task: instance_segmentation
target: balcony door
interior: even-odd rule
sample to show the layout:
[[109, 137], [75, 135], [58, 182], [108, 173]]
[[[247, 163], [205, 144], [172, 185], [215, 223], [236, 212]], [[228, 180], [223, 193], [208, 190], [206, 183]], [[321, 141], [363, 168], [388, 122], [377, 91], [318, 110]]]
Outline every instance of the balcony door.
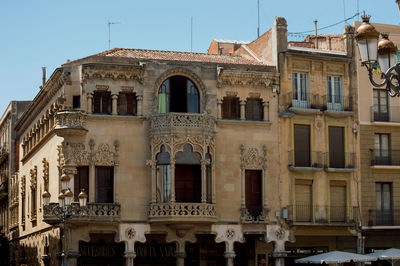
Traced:
[[246, 170], [245, 173], [245, 195], [246, 207], [250, 214], [254, 217], [256, 217], [260, 215], [262, 210], [262, 171], [258, 170]]
[[327, 105], [328, 110], [341, 111], [343, 110], [342, 89], [342, 78], [339, 76], [328, 76], [327, 79], [327, 86], [328, 92], [327, 90], [328, 101]]
[[390, 135], [388, 134], [382, 134], [378, 133], [376, 134], [375, 135], [375, 149], [374, 154], [375, 164], [380, 165], [391, 165], [390, 143]]
[[310, 154], [310, 127], [309, 125], [305, 125], [295, 124], [294, 127], [294, 154], [295, 166], [298, 167], [310, 167], [311, 165]]
[[392, 225], [393, 221], [392, 212], [392, 184], [390, 183], [385, 183], [379, 182], [377, 183], [376, 184], [376, 225]]
[[309, 101], [309, 83], [308, 74], [306, 73], [294, 73], [292, 74], [293, 84], [293, 97], [292, 95], [293, 101], [292, 103], [294, 108], [308, 108], [310, 104]]
[[197, 203], [201, 202], [201, 165], [175, 165], [175, 184], [176, 202]]
[[329, 167], [334, 168], [344, 168], [345, 166], [345, 150], [344, 129], [343, 127], [329, 126]]
[[295, 218], [297, 222], [311, 222], [312, 220], [312, 214], [313, 210], [312, 205], [312, 180], [308, 180], [296, 179], [295, 186], [295, 197], [296, 203], [295, 208], [296, 214]]
[[375, 89], [374, 91], [373, 89], [374, 104], [373, 108], [374, 112], [374, 121], [389, 121], [389, 115], [388, 108], [389, 110], [388, 101], [388, 94], [386, 90], [381, 90]]

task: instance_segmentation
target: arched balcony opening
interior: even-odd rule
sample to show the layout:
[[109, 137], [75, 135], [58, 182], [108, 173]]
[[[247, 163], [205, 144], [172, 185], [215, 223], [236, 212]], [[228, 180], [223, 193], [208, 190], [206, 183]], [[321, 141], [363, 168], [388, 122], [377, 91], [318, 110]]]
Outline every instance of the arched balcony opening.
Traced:
[[163, 82], [160, 87], [158, 93], [158, 113], [167, 113], [171, 112], [184, 113], [200, 113], [200, 103], [199, 91], [193, 82], [189, 79], [183, 76], [172, 76]]
[[156, 157], [157, 164], [156, 173], [156, 186], [157, 202], [168, 202], [171, 200], [172, 190], [171, 168], [170, 163], [170, 154], [164, 150], [166, 146], [162, 145], [160, 151]]

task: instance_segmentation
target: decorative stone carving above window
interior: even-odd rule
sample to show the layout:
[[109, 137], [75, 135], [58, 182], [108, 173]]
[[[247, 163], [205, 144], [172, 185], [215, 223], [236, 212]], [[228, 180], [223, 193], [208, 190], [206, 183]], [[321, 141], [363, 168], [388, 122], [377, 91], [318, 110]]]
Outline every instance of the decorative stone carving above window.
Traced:
[[32, 190], [37, 188], [37, 166], [34, 166], [34, 168], [30, 170], [30, 186]]
[[26, 177], [24, 174], [21, 178], [21, 194], [24, 195], [25, 195], [26, 191]]
[[243, 144], [240, 145], [241, 157], [241, 169], [263, 169], [265, 170], [267, 166], [266, 162], [267, 162], [266, 156], [267, 152], [267, 149], [266, 145], [263, 145], [263, 154], [259, 156], [259, 152], [258, 149], [254, 147], [250, 147], [247, 152], [246, 154], [245, 152], [245, 148]]
[[255, 87], [259, 87], [270, 88], [277, 83], [276, 80], [277, 75], [270, 73], [250, 71], [246, 72], [233, 71], [229, 70], [224, 70], [218, 75], [217, 84], [218, 88], [230, 86], [238, 86]]
[[142, 84], [144, 80], [144, 66], [127, 65], [125, 66], [117, 65], [119, 66], [109, 65], [104, 65], [88, 64], [83, 66], [82, 83], [88, 80], [92, 80], [96, 79], [101, 80], [109, 79], [114, 80], [124, 80], [126, 81], [131, 80], [135, 80]]
[[118, 158], [119, 152], [119, 142], [114, 140], [114, 151], [112, 151], [109, 144], [103, 143], [98, 145], [97, 149], [95, 149], [95, 143], [93, 139], [90, 139], [89, 145], [90, 151], [86, 150], [85, 143], [70, 143], [64, 141], [62, 146], [64, 161], [64, 165], [74, 165], [78, 166], [83, 165], [88, 165], [92, 163], [98, 166], [113, 166], [119, 164]]

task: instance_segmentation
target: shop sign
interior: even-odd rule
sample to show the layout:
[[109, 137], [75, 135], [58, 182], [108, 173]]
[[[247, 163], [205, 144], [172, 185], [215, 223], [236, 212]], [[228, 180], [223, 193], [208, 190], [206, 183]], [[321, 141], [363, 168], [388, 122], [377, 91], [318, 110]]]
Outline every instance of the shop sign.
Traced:
[[79, 248], [80, 256], [83, 257], [88, 257], [97, 258], [95, 257], [112, 258], [120, 257], [123, 255], [124, 249], [124, 244], [122, 243], [86, 243], [82, 242], [79, 244]]
[[136, 255], [137, 257], [148, 258], [166, 258], [175, 257], [175, 245], [167, 244], [144, 244], [140, 245], [136, 245], [135, 248]]

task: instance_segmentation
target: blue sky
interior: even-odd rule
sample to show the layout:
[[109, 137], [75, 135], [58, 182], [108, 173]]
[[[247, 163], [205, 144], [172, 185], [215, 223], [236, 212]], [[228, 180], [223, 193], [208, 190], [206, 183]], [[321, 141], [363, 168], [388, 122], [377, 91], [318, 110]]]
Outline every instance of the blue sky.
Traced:
[[[251, 41], [257, 37], [257, 0], [203, 0], [199, 1], [185, 0], [113, 0], [79, 0], [60, 1], [48, 0], [0, 0], [0, 110], [2, 114], [10, 100], [29, 100], [34, 98], [41, 84], [41, 66], [47, 66], [47, 76], [68, 59], [72, 60], [94, 54], [108, 49], [108, 21], [122, 23], [111, 27], [111, 47], [190, 51], [191, 47], [190, 21], [193, 16], [193, 52], [206, 52], [212, 39], [219, 39]], [[371, 21], [399, 25], [400, 17], [395, 0], [285, 0], [277, 1], [260, 0], [260, 34], [272, 27], [274, 17], [283, 16], [288, 20], [288, 32], [300, 32], [314, 29], [314, 19], [318, 19], [318, 26], [322, 27], [336, 23], [354, 15], [359, 10], [363, 10], [372, 15]], [[320, 32], [324, 34], [341, 33], [345, 22]]]

